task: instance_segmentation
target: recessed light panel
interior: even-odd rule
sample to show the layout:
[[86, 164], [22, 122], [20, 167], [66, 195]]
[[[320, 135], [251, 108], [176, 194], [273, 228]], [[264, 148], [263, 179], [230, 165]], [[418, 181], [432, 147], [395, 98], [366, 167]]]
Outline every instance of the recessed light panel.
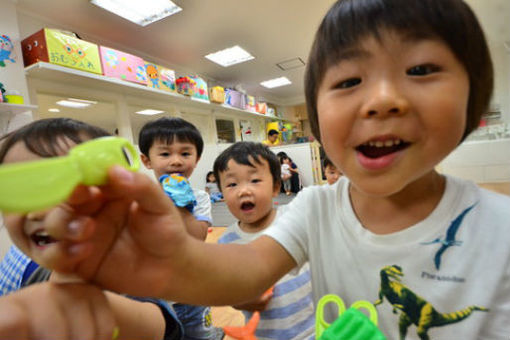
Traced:
[[204, 57], [224, 67], [226, 67], [243, 62], [254, 59], [252, 55], [240, 47], [238, 45], [213, 53], [207, 55]]
[[141, 26], [145, 26], [166, 17], [181, 11], [182, 9], [169, 0], [142, 0], [144, 1], [136, 0], [91, 0], [91, 3], [124, 18]]
[[135, 112], [138, 114], [147, 115], [154, 115], [162, 113], [164, 113], [164, 111], [148, 109], [143, 110]]
[[260, 85], [261, 85], [267, 88], [274, 88], [291, 84], [293, 83], [287, 78], [285, 77], [279, 77], [281, 78], [277, 78], [261, 82]]

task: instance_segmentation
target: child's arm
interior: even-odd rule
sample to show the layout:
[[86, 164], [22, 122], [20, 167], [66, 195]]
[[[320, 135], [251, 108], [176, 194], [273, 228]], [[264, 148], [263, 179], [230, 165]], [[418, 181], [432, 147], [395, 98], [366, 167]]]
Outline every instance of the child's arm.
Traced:
[[57, 239], [69, 239], [69, 225], [90, 225], [93, 233], [62, 248], [62, 252], [56, 252], [42, 259], [43, 265], [63, 271], [74, 272], [86, 279], [98, 283], [108, 289], [140, 296], [154, 296], [185, 303], [210, 305], [242, 303], [259, 296], [282, 276], [296, 266], [295, 262], [283, 247], [269, 237], [262, 237], [248, 245], [220, 245], [204, 243], [189, 236], [177, 210], [157, 184], [143, 174], [127, 172], [119, 167], [115, 167], [109, 171], [109, 184], [101, 188], [102, 195], [91, 196], [86, 194], [79, 197], [71, 197], [70, 202], [75, 201], [74, 210], [57, 208], [47, 215], [44, 222], [46, 230]]
[[193, 214], [189, 212], [186, 208], [178, 208], [180, 212], [182, 218], [185, 224], [187, 232], [192, 236], [199, 240], [205, 241], [207, 235], [207, 230], [210, 225], [208, 222], [197, 220]]

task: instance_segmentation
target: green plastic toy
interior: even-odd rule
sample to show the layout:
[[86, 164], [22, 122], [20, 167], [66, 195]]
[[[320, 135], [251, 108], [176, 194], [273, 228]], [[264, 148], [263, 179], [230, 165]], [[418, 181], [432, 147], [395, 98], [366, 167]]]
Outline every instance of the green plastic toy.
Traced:
[[[387, 340], [381, 331], [377, 328], [378, 318], [376, 309], [369, 301], [357, 301], [352, 304], [350, 308], [346, 310], [345, 305], [342, 299], [335, 295], [329, 294], [322, 297], [317, 304], [316, 317], [316, 339], [325, 340]], [[333, 303], [337, 304], [339, 316], [331, 325], [324, 320], [324, 306], [329, 303]], [[370, 316], [368, 317], [358, 309], [363, 308], [368, 311]]]
[[136, 172], [141, 164], [136, 150], [130, 142], [120, 137], [102, 137], [83, 143], [72, 148], [67, 156], [58, 157], [23, 163], [7, 164], [0, 166], [0, 210], [7, 212], [26, 213], [32, 211], [42, 210], [58, 204], [66, 200], [78, 184], [91, 185], [101, 185], [106, 183], [108, 169], [116, 164]]

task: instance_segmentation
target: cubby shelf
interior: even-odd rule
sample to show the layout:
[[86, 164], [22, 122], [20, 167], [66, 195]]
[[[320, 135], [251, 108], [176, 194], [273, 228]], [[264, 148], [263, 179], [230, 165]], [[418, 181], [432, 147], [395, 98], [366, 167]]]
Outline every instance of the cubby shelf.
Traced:
[[29, 111], [37, 109], [37, 106], [33, 105], [18, 104], [0, 103], [0, 114], [2, 115], [6, 115], [10, 116]]
[[284, 120], [279, 117], [265, 115], [235, 108], [224, 104], [217, 104], [202, 100], [192, 98], [176, 93], [169, 92], [115, 78], [108, 77], [44, 62], [39, 62], [25, 68], [25, 73], [27, 77], [59, 82], [65, 84], [80, 86], [85, 86], [96, 89], [136, 96], [142, 96], [146, 99], [153, 99], [164, 100], [179, 106], [195, 107], [196, 109], [208, 110], [230, 114], [239, 114], [274, 120]]

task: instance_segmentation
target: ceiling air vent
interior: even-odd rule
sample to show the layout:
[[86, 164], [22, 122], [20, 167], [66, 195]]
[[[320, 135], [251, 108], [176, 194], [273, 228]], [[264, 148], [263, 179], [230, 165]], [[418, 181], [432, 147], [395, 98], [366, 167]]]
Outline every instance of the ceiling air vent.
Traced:
[[277, 63], [276, 66], [285, 71], [288, 70], [298, 68], [305, 66], [305, 62], [300, 58], [299, 57], [295, 58]]

